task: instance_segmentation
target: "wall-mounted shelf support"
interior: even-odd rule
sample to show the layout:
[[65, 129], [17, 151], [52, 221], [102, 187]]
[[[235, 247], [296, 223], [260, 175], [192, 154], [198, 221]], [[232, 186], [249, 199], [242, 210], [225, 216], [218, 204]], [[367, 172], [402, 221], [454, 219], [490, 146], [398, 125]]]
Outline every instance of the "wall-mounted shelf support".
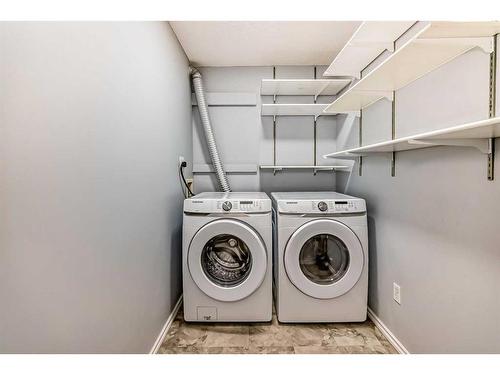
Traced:
[[452, 46], [463, 46], [469, 50], [475, 47], [482, 49], [485, 53], [489, 53], [493, 52], [493, 37], [474, 37], [472, 38], [427, 38], [417, 39], [413, 42], [416, 44], [429, 45], [429, 46], [433, 45]]
[[[395, 91], [393, 91], [392, 96], [392, 112], [391, 137], [393, 141], [396, 137], [396, 95]], [[396, 173], [396, 153], [394, 150], [391, 155], [391, 177], [395, 177]]]
[[325, 108], [330, 104], [319, 104], [315, 103], [311, 104], [304, 104], [282, 103], [261, 103], [261, 116], [320, 116], [329, 115], [346, 114], [353, 113], [359, 116], [359, 110], [350, 111], [328, 112], [324, 112]]
[[372, 93], [375, 94], [375, 93], [382, 96], [381, 99], [385, 98], [386, 99], [391, 102], [394, 101], [394, 97], [395, 93], [394, 91], [368, 91], [368, 93]]
[[[393, 91], [385, 90], [363, 90], [361, 91], [356, 91], [356, 95], [351, 96], [345, 99], [345, 101], [337, 106], [340, 110], [340, 108], [348, 109], [344, 111], [340, 111], [340, 113], [353, 113], [359, 118], [362, 109], [370, 106], [378, 101], [382, 99], [386, 99], [392, 102], [393, 100]], [[323, 112], [325, 114], [335, 114], [339, 112], [331, 112], [328, 104]], [[354, 110], [353, 108], [358, 108]]]
[[[273, 115], [273, 165], [276, 165], [277, 155], [276, 157], [277, 151], [277, 132], [276, 115]], [[277, 67], [273, 66], [273, 80], [277, 79], [276, 78], [276, 68]], [[273, 104], [276, 104], [276, 94], [274, 94], [273, 97]], [[276, 171], [273, 171], [273, 175], [275, 175]]]
[[[492, 39], [493, 47], [490, 56], [489, 86], [489, 117], [492, 118], [496, 116], [496, 109], [497, 71], [497, 54], [498, 34], [495, 34]], [[490, 138], [489, 141], [490, 152], [488, 153], [487, 166], [487, 177], [489, 181], [493, 181], [494, 179], [495, 150], [495, 138]]]
[[391, 155], [391, 177], [395, 177], [396, 173], [395, 168], [396, 170], [396, 152], [392, 152]]
[[385, 42], [379, 41], [381, 42], [373, 41], [366, 41], [364, 42], [351, 42], [350, 45], [352, 47], [370, 47], [377, 48], [381, 51], [387, 50], [391, 52], [395, 51], [394, 50], [394, 43], [392, 42]]
[[[362, 145], [362, 129], [363, 121], [362, 110], [360, 110], [359, 123], [358, 121], [359, 127], [359, 147], [363, 146]], [[358, 159], [358, 175], [361, 176], [362, 176], [362, 169], [363, 159], [361, 155]]]
[[317, 97], [320, 96], [332, 96], [336, 95], [350, 83], [352, 79], [320, 79], [315, 78], [311, 79], [262, 79], [260, 95], [268, 95], [305, 96], [312, 95]]
[[[369, 156], [373, 156], [374, 153], [372, 152], [345, 152], [342, 154], [342, 158], [356, 158]], [[376, 154], [385, 155], [389, 155], [392, 153], [387, 151], [381, 151], [383, 152], [379, 152]], [[325, 159], [330, 157], [328, 157], [324, 156]]]
[[[437, 146], [445, 146], [468, 147], [475, 148], [484, 154], [489, 155], [493, 153], [493, 145], [492, 138], [487, 139], [483, 138], [472, 139], [460, 138], [454, 138], [448, 139], [444, 138], [434, 139], [427, 139], [409, 139], [405, 141], [409, 145], [414, 145], [417, 147], [408, 147], [408, 149], [416, 149]], [[392, 154], [396, 152], [396, 151], [381, 150], [381, 151], [374, 150], [374, 151], [365, 152], [351, 151], [342, 152], [342, 157], [351, 158], [366, 157], [376, 155], [385, 155], [392, 159]], [[397, 150], [401, 152], [405, 150]]]
[[491, 139], [483, 139], [479, 138], [467, 139], [443, 139], [428, 139], [410, 140], [406, 141], [410, 144], [418, 145], [435, 146], [449, 146], [466, 147], [470, 147], [478, 149], [482, 153], [488, 155], [492, 153], [492, 144]]
[[[341, 154], [333, 156], [328, 155], [324, 155], [323, 158], [324, 159], [336, 158], [341, 159], [355, 159], [361, 157], [380, 156], [384, 156], [388, 158], [392, 158], [392, 151], [387, 151], [383, 150], [385, 151], [372, 151], [368, 152], [356, 151], [345, 151], [341, 152]], [[428, 145], [424, 146], [422, 145], [421, 147], [429, 147]], [[415, 147], [415, 148], [419, 148], [420, 147]]]
[[277, 133], [276, 116], [273, 116], [273, 164], [276, 165], [276, 161], [277, 157], [276, 153], [277, 147]]
[[[316, 156], [317, 150], [317, 120], [319, 116], [314, 114], [313, 119], [313, 165], [317, 165], [317, 154]], [[314, 73], [313, 77], [315, 81], [317, 78], [317, 68], [318, 67], [314, 66]], [[315, 105], [317, 102], [318, 94], [313, 95], [313, 101]], [[317, 172], [315, 168], [313, 171], [313, 175], [316, 176]]]
[[489, 153], [488, 154], [488, 162], [487, 166], [488, 172], [487, 170], [488, 180], [490, 181], [494, 180], [494, 171], [495, 151], [495, 138], [491, 138], [489, 139], [491, 152]]
[[408, 140], [409, 144], [429, 146], [446, 146], [469, 147], [475, 148], [482, 153], [487, 155], [488, 159], [488, 180], [493, 180], [494, 168], [494, 162], [495, 140], [494, 138], [484, 139], [478, 138], [480, 139], [436, 139], [424, 140], [426, 139], [418, 140]]
[[326, 171], [330, 172], [334, 172], [338, 170], [348, 170], [351, 168], [348, 166], [326, 166], [316, 165], [306, 166], [302, 165], [296, 166], [290, 165], [286, 165], [281, 166], [277, 165], [261, 165], [259, 168], [262, 170], [273, 170], [273, 174], [277, 174], [275, 173], [286, 170], [311, 170], [315, 176], [317, 172]]

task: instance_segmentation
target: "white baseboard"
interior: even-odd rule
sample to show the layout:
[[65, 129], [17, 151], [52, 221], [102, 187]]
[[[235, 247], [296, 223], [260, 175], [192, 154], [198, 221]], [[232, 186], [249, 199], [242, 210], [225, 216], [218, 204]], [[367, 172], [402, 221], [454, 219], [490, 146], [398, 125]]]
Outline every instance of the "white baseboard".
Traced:
[[175, 319], [180, 308], [182, 303], [182, 293], [165, 323], [152, 348], [151, 349], [149, 354], [156, 354], [160, 348], [172, 324]]
[[408, 350], [404, 346], [397, 338], [371, 309], [368, 306], [368, 315], [375, 325], [400, 354], [410, 354]]

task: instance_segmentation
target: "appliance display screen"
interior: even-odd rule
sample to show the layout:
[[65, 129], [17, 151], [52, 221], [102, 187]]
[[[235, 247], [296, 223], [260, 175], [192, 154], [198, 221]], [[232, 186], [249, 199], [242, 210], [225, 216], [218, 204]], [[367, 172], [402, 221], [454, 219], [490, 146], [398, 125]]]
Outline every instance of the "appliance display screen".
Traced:
[[240, 201], [240, 204], [244, 205], [247, 204], [251, 204], [254, 202], [252, 201]]

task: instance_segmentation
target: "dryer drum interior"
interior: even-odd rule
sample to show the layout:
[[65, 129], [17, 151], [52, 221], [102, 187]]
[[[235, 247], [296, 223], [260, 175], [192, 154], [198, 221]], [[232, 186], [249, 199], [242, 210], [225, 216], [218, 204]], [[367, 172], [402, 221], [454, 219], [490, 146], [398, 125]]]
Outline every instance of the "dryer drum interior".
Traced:
[[318, 234], [307, 240], [301, 248], [299, 257], [300, 267], [305, 276], [314, 283], [325, 285], [334, 283], [342, 278], [348, 270], [350, 258], [348, 249], [344, 242], [334, 235], [328, 234]]

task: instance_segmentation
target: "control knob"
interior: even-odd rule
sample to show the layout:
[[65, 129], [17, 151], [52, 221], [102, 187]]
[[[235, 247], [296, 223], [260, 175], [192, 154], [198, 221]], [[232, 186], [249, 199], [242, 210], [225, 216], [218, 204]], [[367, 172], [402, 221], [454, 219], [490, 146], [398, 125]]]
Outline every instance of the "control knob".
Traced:
[[223, 202], [222, 207], [224, 211], [229, 211], [232, 209], [232, 205], [231, 202], [227, 201], [225, 202]]
[[322, 201], [318, 203], [318, 209], [323, 212], [327, 211], [328, 207], [326, 203]]

